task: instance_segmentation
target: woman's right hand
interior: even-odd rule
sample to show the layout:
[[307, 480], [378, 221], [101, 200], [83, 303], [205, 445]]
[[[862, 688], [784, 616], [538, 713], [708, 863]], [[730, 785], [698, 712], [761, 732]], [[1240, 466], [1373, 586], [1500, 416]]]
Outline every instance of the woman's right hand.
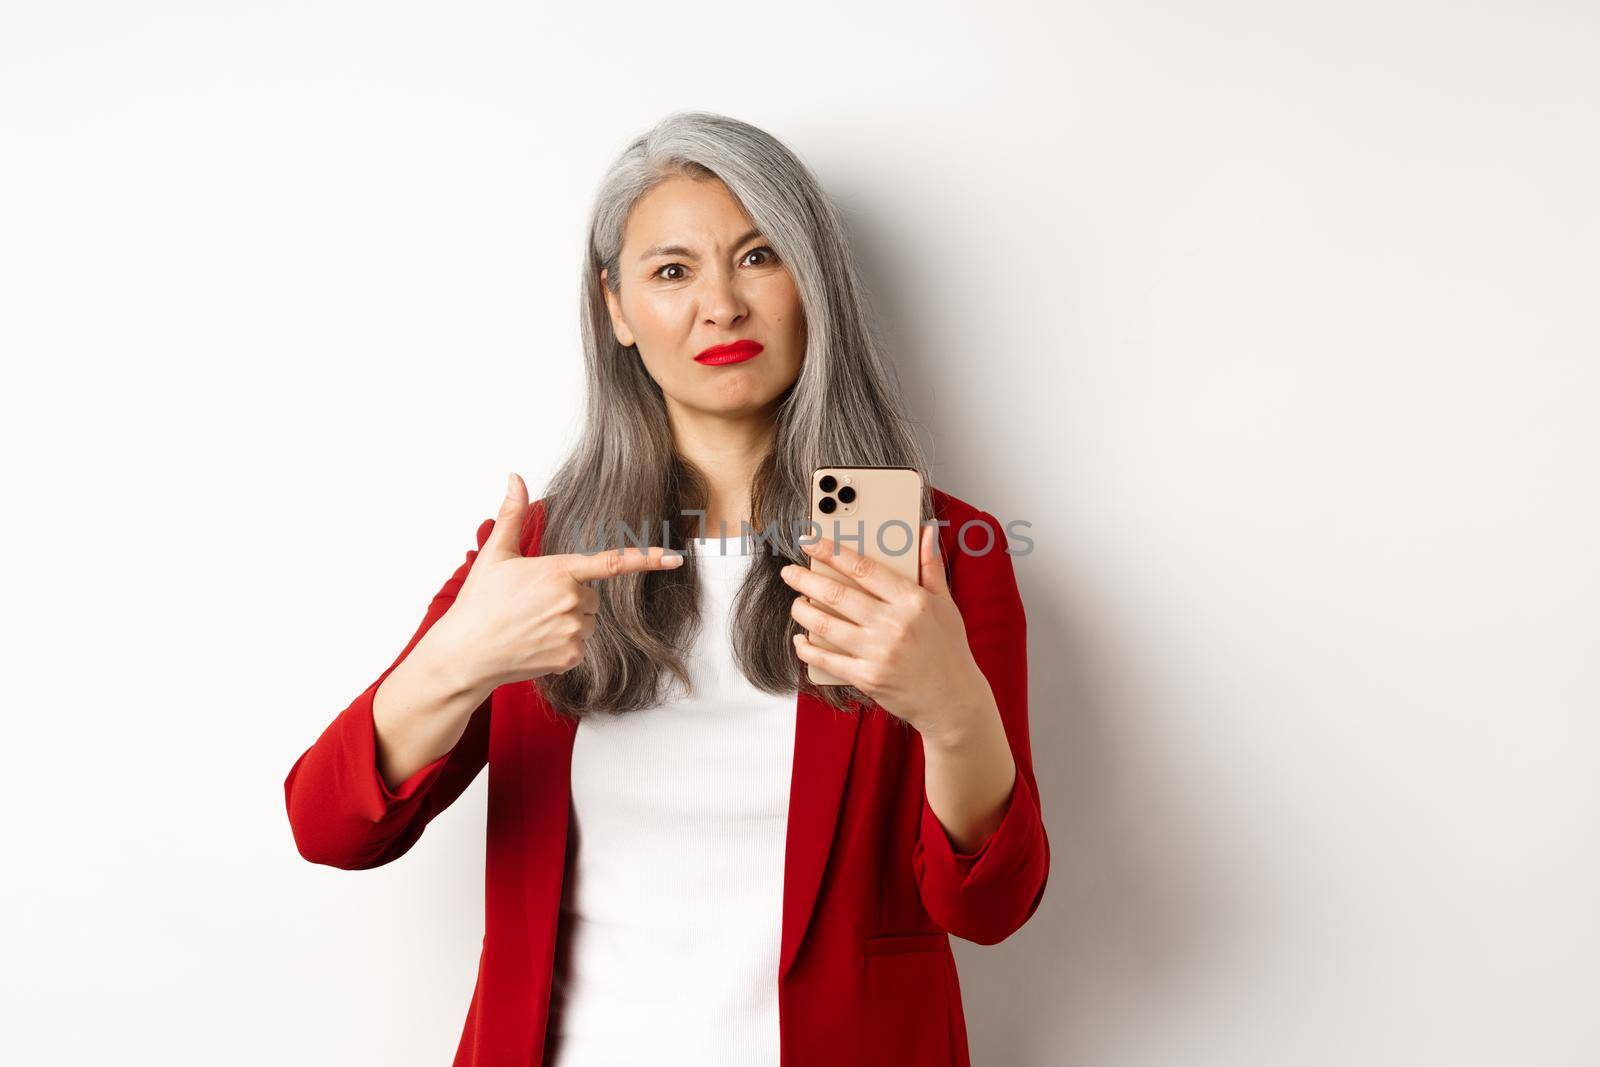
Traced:
[[522, 557], [519, 540], [530, 505], [526, 487], [519, 475], [512, 474], [492, 532], [479, 552], [451, 607], [435, 626], [445, 628], [463, 661], [459, 666], [481, 685], [489, 688], [573, 669], [582, 660], [587, 638], [595, 631], [599, 594], [588, 582], [635, 572], [668, 569], [682, 564], [682, 554], [669, 554], [659, 547], [610, 549], [592, 554], [576, 553]]

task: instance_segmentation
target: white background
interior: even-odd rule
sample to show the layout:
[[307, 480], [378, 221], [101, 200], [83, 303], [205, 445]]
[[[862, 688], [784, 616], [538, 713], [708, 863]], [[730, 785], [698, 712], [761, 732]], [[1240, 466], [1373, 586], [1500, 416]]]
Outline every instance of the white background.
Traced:
[[312, 866], [296, 855], [283, 808], [282, 777], [323, 726], [392, 660], [518, 469], [537, 491], [573, 437], [581, 394], [577, 290], [584, 221], [599, 174], [629, 139], [671, 110], [706, 107], [768, 128], [810, 163], [845, 210], [916, 410], [938, 444], [937, 484], [1008, 521], [1030, 521], [1036, 551], [1015, 561], [1030, 619], [1034, 745], [1055, 864], [1041, 912], [1001, 946], [956, 945], [978, 1065], [1586, 1065], [1600, 1062], [1596, 470], [1600, 18], [1587, 3], [1209, 3], [802, 5], [86, 4], [55, 1], [0, 8], [0, 344], [4, 357], [6, 747], [2, 1060], [16, 1064], [446, 1064], [456, 1048], [482, 935], [483, 778], [394, 866], [360, 874]]

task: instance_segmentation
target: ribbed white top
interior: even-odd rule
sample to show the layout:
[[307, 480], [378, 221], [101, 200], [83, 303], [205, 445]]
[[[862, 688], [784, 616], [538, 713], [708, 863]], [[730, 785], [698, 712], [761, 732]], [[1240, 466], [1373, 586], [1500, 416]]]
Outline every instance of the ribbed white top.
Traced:
[[554, 1067], [777, 1067], [779, 1059], [777, 980], [782, 924], [782, 893], [797, 698], [763, 693], [752, 686], [734, 666], [728, 630], [730, 606], [757, 548], [735, 537], [694, 540], [704, 615], [689, 666], [693, 686], [656, 707], [612, 718], [597, 716], [581, 720], [574, 738], [569, 862], [563, 891], [546, 1061]]

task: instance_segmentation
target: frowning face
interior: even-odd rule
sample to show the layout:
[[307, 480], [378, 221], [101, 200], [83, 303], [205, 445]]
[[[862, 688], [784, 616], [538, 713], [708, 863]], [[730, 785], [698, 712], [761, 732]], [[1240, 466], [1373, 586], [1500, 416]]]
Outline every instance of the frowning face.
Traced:
[[[624, 346], [636, 345], [645, 369], [662, 389], [675, 424], [684, 418], [767, 416], [797, 378], [807, 342], [801, 300], [793, 277], [720, 179], [672, 178], [658, 185], [636, 203], [627, 221], [619, 263], [619, 292], [604, 289], [615, 333]], [[713, 351], [739, 342], [755, 342], [719, 356]]]

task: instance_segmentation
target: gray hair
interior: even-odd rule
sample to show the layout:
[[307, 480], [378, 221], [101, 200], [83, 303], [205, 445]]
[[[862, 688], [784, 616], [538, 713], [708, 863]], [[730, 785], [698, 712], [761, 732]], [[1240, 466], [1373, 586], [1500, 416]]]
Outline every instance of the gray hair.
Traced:
[[645, 543], [681, 550], [687, 558], [679, 568], [620, 576], [599, 582], [598, 622], [577, 667], [536, 680], [553, 709], [572, 718], [596, 711], [617, 714], [654, 706], [666, 698], [670, 680], [692, 687], [685, 662], [701, 619], [692, 538], [699, 532], [693, 511], [707, 508], [707, 481], [675, 448], [662, 392], [635, 353], [616, 339], [599, 274], [616, 293], [625, 225], [634, 204], [659, 183], [674, 177], [721, 181], [791, 272], [805, 312], [806, 351], [796, 383], [779, 399], [771, 445], [752, 479], [749, 512], [755, 530], [770, 532], [733, 601], [733, 653], [740, 670], [756, 688], [775, 695], [805, 689], [841, 710], [869, 700], [855, 686], [816, 687], [805, 677], [806, 665], [795, 652], [791, 636], [803, 630], [789, 612], [795, 594], [778, 573], [786, 563], [810, 564], [797, 542], [809, 516], [811, 476], [823, 464], [913, 467], [923, 476], [922, 521], [932, 519], [931, 479], [914, 425], [905, 413], [899, 382], [871, 324], [868, 300], [837, 210], [807, 166], [775, 137], [747, 123], [709, 112], [672, 113], [629, 144], [604, 175], [592, 209], [581, 277], [581, 317], [587, 381], [586, 416], [579, 441], [544, 488], [543, 554], [588, 551], [598, 546], [588, 530], [636, 529]]

